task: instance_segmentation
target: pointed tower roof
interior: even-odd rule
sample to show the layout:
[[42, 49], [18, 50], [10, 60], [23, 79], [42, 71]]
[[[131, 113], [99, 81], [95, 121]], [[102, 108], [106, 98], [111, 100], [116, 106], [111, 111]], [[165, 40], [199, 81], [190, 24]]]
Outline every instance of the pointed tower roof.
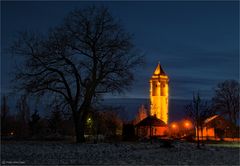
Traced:
[[154, 75], [166, 75], [160, 64], [159, 62], [154, 72]]

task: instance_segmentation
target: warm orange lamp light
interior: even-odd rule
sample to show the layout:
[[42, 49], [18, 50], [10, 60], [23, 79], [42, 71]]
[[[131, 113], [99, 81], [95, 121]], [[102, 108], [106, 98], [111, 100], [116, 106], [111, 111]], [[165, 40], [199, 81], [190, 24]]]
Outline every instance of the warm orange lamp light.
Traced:
[[171, 125], [173, 129], [177, 128], [177, 125], [175, 124], [173, 124]]

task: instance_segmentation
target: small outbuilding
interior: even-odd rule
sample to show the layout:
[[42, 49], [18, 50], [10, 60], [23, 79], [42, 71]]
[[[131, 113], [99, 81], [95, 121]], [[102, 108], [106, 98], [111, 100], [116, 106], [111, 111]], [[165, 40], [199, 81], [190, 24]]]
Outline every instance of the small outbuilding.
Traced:
[[136, 135], [140, 137], [149, 137], [147, 138], [154, 136], [165, 136], [167, 134], [167, 130], [168, 128], [166, 123], [159, 119], [155, 116], [148, 116], [135, 125], [136, 131]]
[[214, 115], [214, 116], [207, 118], [204, 122], [203, 126], [203, 130], [201, 131], [199, 128], [199, 136], [204, 138], [205, 139], [212, 139], [221, 138], [219, 139], [226, 138], [231, 138], [236, 137], [236, 126], [232, 123], [221, 116], [219, 115]]

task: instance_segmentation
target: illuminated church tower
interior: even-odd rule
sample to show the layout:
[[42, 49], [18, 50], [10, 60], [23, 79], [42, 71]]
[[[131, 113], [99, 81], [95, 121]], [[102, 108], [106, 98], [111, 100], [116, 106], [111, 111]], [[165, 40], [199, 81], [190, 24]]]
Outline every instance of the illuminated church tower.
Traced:
[[152, 116], [157, 115], [155, 116], [163, 121], [167, 124], [168, 122], [168, 81], [169, 81], [168, 77], [165, 73], [160, 64], [159, 62], [150, 80], [150, 113]]

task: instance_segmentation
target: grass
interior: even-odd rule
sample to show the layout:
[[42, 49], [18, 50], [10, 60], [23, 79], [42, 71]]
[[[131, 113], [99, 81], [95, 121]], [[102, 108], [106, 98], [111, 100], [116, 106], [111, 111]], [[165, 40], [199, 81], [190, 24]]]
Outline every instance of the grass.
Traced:
[[220, 142], [222, 143], [218, 143], [210, 144], [212, 143], [206, 145], [208, 145], [208, 146], [223, 147], [227, 147], [240, 148], [240, 143], [238, 142]]

